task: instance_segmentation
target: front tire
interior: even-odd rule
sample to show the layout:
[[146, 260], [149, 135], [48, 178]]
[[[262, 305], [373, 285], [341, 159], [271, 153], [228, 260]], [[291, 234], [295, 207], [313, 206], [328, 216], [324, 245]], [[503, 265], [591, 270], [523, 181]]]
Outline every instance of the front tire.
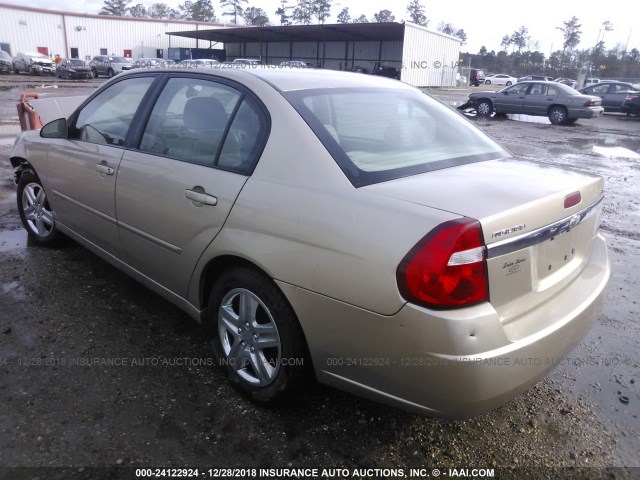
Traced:
[[507, 81], [506, 84], [506, 86], [511, 86], [512, 84], [512, 82], [511, 81]]
[[554, 106], [550, 108], [548, 113], [548, 117], [551, 123], [555, 125], [561, 125], [567, 123], [568, 116], [566, 108], [562, 106]]
[[485, 83], [485, 85], [491, 85], [491, 81], [490, 80], [486, 80]]
[[212, 345], [219, 364], [225, 369], [229, 380], [235, 388], [253, 400], [265, 403], [272, 403], [289, 397], [301, 387], [310, 376], [306, 343], [300, 326], [293, 310], [282, 293], [269, 277], [258, 271], [248, 267], [237, 267], [222, 274], [211, 291], [208, 308], [208, 318], [212, 336]]
[[22, 222], [30, 237], [39, 244], [44, 245], [52, 245], [58, 243], [62, 235], [57, 228], [55, 221], [54, 215], [41, 182], [33, 170], [26, 170], [21, 174], [17, 189], [17, 205]]
[[481, 117], [490, 117], [493, 112], [493, 108], [492, 103], [488, 100], [481, 100], [476, 107], [477, 115]]
[[110, 78], [112, 78], [114, 75], [114, 71], [111, 69], [109, 69], [107, 73], [107, 77]]

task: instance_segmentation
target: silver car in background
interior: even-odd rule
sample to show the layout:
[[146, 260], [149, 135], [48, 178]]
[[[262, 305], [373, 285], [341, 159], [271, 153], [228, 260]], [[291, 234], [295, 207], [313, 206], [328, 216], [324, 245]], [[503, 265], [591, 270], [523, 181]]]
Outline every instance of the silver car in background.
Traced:
[[37, 52], [19, 52], [14, 58], [13, 62], [14, 72], [17, 74], [24, 72], [30, 75], [40, 75], [44, 74], [55, 75], [56, 66], [52, 59], [47, 55]]
[[71, 237], [208, 326], [215, 355], [234, 387], [257, 401], [272, 402], [295, 395], [312, 379], [376, 400], [424, 414], [461, 417], [478, 414], [504, 403], [540, 379], [581, 341], [593, 321], [610, 274], [606, 244], [599, 232], [604, 187], [602, 178], [516, 159], [453, 110], [408, 85], [387, 78], [321, 70], [256, 68], [201, 70], [142, 70], [125, 73], [104, 84], [71, 115], [19, 136], [9, 159], [16, 170], [18, 208], [25, 227], [34, 241], [46, 245]]
[[496, 92], [477, 92], [469, 94], [469, 102], [457, 108], [461, 109], [474, 108], [479, 116], [486, 117], [496, 114], [522, 114], [548, 117], [550, 122], [557, 125], [570, 124], [581, 118], [597, 118], [603, 114], [602, 100], [598, 97], [583, 94], [568, 86], [557, 82], [539, 81], [523, 81]]

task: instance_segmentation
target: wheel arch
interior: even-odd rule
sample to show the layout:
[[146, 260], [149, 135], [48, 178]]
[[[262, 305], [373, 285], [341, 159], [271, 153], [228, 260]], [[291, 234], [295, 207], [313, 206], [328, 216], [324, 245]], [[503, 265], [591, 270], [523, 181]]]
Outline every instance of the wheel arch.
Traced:
[[568, 116], [568, 110], [566, 106], [561, 104], [554, 103], [554, 104], [549, 105], [548, 109], [547, 110], [547, 116], [555, 106], [563, 109], [567, 114]]
[[23, 172], [29, 170], [31, 171], [39, 178], [37, 173], [35, 169], [29, 162], [26, 158], [19, 156], [11, 156], [10, 159], [11, 166], [15, 169], [14, 176], [14, 180], [17, 185]]
[[[205, 266], [200, 277], [199, 285], [198, 306], [201, 312], [201, 324], [209, 331], [212, 327], [208, 321], [208, 311], [209, 295], [216, 281], [226, 272], [233, 268], [248, 268], [256, 271], [273, 281], [274, 277], [253, 262], [245, 258], [232, 254], [225, 254], [211, 259]], [[289, 299], [275, 281], [274, 285], [280, 292], [292, 311], [302, 335], [302, 339], [304, 343], [302, 346], [307, 357], [311, 363], [311, 367], [310, 371], [315, 372], [312, 356], [311, 357], [307, 336], [302, 323], [299, 319], [297, 313], [293, 308]]]
[[225, 254], [210, 259], [203, 268], [200, 276], [198, 288], [198, 307], [202, 313], [201, 318], [203, 324], [206, 324], [206, 311], [209, 299], [209, 295], [213, 286], [220, 277], [227, 271], [233, 268], [245, 267], [253, 269], [272, 280], [274, 277], [253, 262], [243, 257], [232, 254]]

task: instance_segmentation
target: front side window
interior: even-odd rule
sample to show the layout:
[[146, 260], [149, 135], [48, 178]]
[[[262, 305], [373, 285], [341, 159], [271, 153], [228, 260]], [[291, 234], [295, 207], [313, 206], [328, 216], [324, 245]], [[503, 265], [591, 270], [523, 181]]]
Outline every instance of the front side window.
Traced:
[[503, 91], [507, 92], [512, 95], [519, 94], [525, 94], [530, 84], [526, 83], [522, 83], [511, 86], [504, 90]]
[[608, 93], [609, 87], [609, 85], [599, 85], [590, 88], [589, 94], [604, 94]]
[[70, 138], [93, 143], [120, 146], [124, 145], [126, 136], [137, 109], [154, 80], [154, 77], [139, 77], [124, 80], [116, 83], [101, 92], [82, 108], [75, 122], [75, 126], [71, 133]]
[[467, 121], [447, 107], [419, 92], [401, 89], [338, 88], [288, 92], [284, 95], [308, 123], [355, 187], [361, 186], [425, 172], [488, 159], [507, 158], [509, 154]]

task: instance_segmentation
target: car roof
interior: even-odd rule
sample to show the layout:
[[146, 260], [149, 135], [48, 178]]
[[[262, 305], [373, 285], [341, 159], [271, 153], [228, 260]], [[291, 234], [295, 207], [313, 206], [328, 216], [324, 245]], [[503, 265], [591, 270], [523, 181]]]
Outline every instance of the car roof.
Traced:
[[[234, 68], [217, 68], [202, 70], [200, 74], [234, 79], [240, 82], [249, 77], [259, 78], [270, 85], [275, 89], [282, 92], [313, 89], [358, 88], [380, 88], [401, 89], [409, 91], [415, 90], [413, 87], [393, 79], [379, 76], [330, 70], [298, 69], [269, 65], [259, 65]], [[120, 79], [124, 76], [135, 75], [137, 71], [133, 70], [119, 75]], [[155, 72], [177, 73], [172, 69], [159, 69]]]

